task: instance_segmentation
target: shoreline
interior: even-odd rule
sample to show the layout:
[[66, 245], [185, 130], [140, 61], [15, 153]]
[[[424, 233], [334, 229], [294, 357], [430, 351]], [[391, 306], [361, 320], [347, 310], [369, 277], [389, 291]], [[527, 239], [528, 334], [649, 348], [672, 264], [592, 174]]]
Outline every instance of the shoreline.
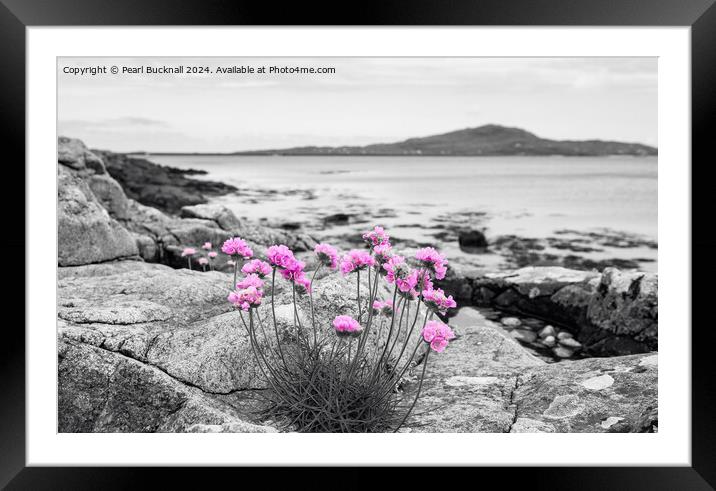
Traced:
[[[464, 270], [479, 269], [486, 272], [534, 265], [545, 266], [561, 266], [585, 270], [596, 269], [600, 271], [610, 266], [656, 273], [658, 266], [657, 243], [647, 235], [599, 226], [593, 226], [575, 230], [569, 224], [536, 234], [525, 231], [512, 232], [506, 221], [515, 220], [492, 212], [460, 210], [460, 206], [450, 207], [437, 216], [426, 214], [426, 209], [402, 209], [395, 203], [377, 208], [366, 195], [361, 193], [344, 196], [339, 191], [332, 201], [320, 186], [287, 188], [281, 185], [251, 184], [251, 180], [229, 184], [223, 179], [227, 189], [204, 196], [204, 202], [228, 207], [238, 216], [273, 228], [312, 235], [319, 239], [337, 241], [350, 246], [350, 240], [362, 223], [375, 222], [391, 228], [402, 245], [412, 248], [434, 246], [446, 250]], [[188, 178], [185, 190], [195, 186], [199, 192], [206, 182], [222, 182], [222, 177], [206, 170], [196, 170], [205, 163], [194, 163], [189, 170], [193, 173], [204, 172], [198, 179]], [[318, 175], [328, 177], [352, 174], [352, 169], [319, 170]], [[483, 237], [476, 249], [462, 240], [476, 235]], [[323, 205], [330, 203], [335, 207], [331, 212], [326, 211]], [[152, 163], [163, 169], [165, 164]], [[523, 216], [530, 214], [516, 211]]]
[[[178, 217], [133, 200], [107, 172], [104, 162], [77, 141], [61, 143], [58, 171], [58, 432], [276, 432], [279, 426], [268, 417], [256, 417], [255, 392], [265, 389], [238, 312], [225, 299], [233, 276], [224, 256], [218, 256], [214, 270], [202, 272], [194, 261], [181, 256], [184, 247], [210, 242], [216, 246], [228, 237], [241, 236], [258, 254], [271, 244], [284, 243], [306, 258], [317, 242], [310, 235], [268, 227], [236, 215], [227, 208], [209, 203], [182, 207]], [[425, 380], [424, 399], [437, 403], [439, 411], [417, 412], [404, 431], [459, 432], [658, 432], [657, 385], [658, 370], [656, 300], [656, 275], [611, 271], [600, 273], [539, 267], [478, 276], [456, 275], [452, 269], [441, 286], [454, 294], [462, 308], [471, 305], [500, 309], [499, 324], [482, 309], [468, 319], [454, 320], [456, 336], [447, 355], [433, 362]], [[330, 336], [330, 321], [338, 313], [355, 315], [353, 279], [325, 271], [315, 294], [318, 318]], [[295, 305], [291, 289], [281, 282], [276, 287], [276, 314], [283, 333], [296, 328], [295, 317], [309, 314], [305, 301]], [[550, 363], [534, 355], [524, 343], [550, 344], [546, 321], [554, 322], [554, 353], [569, 362]], [[414, 389], [415, 380], [409, 373], [404, 380], [404, 390]], [[315, 258], [307, 259], [307, 271], [316, 269]], [[559, 352], [571, 346], [574, 352], [563, 358]], [[565, 404], [584, 409], [565, 413]]]

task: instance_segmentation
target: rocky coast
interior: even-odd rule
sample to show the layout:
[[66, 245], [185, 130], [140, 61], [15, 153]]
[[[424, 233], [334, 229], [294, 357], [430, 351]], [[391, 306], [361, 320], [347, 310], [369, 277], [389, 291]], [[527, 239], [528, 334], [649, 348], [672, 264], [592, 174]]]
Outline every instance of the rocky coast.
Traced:
[[[208, 241], [217, 245], [230, 236], [242, 236], [256, 251], [280, 242], [299, 252], [312, 250], [317, 238], [299, 228], [272, 226], [238, 216], [224, 206], [208, 203], [205, 196], [233, 190], [174, 171], [118, 154], [90, 151], [79, 141], [60, 137], [58, 144], [58, 432], [275, 432], [282, 427], [256, 410], [264, 387], [238, 314], [226, 300], [232, 274], [224, 259], [218, 258], [213, 271], [202, 272], [197, 263], [189, 270], [181, 249]], [[449, 321], [458, 337], [428, 369], [423, 394], [405, 432], [653, 432], [658, 430], [657, 383], [658, 361], [657, 275], [609, 268], [597, 272], [556, 267], [525, 266], [520, 269], [472, 275], [452, 270], [441, 286], [454, 295], [463, 308]], [[339, 275], [326, 276], [316, 293], [317, 317], [328, 319], [347, 310], [353, 286]], [[290, 293], [277, 286], [276, 305], [282, 335], [290, 342], [293, 313]], [[407, 374], [404, 387], [411, 391], [416, 375]]]

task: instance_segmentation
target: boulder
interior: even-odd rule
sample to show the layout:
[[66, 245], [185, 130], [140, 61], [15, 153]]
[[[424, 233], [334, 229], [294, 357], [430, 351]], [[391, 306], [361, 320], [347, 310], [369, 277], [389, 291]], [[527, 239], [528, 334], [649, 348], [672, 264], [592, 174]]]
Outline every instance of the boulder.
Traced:
[[[495, 323], [472, 315], [473, 324], [452, 326], [457, 336], [443, 353], [431, 353], [421, 396], [403, 431], [418, 432], [616, 432], [652, 432], [658, 424], [657, 397], [657, 354], [651, 354], [546, 363], [530, 355]], [[416, 389], [414, 380], [407, 390]]]
[[[316, 243], [313, 237], [284, 230], [271, 229], [239, 220], [229, 209], [221, 205], [201, 204], [207, 200], [193, 188], [199, 188], [220, 194], [235, 189], [230, 186], [223, 188], [215, 186], [208, 181], [196, 181], [183, 177], [184, 171], [155, 165], [147, 161], [109, 152], [97, 152], [108, 160], [108, 174], [102, 160], [88, 149], [80, 140], [60, 137], [58, 143], [59, 244], [59, 265], [79, 265], [138, 255], [146, 261], [165, 263], [176, 268], [187, 268], [187, 260], [180, 255], [184, 247], [192, 246], [197, 248], [206, 241], [212, 242], [217, 249], [230, 236], [241, 236], [258, 252], [272, 244], [285, 244], [298, 252], [312, 250]], [[158, 209], [139, 203], [147, 192], [152, 197], [143, 201], [155, 204], [163, 200], [166, 193], [170, 194], [164, 207], [173, 211], [181, 210], [182, 219], [168, 215]], [[227, 258], [221, 255], [214, 261], [214, 268], [225, 268]], [[188, 195], [179, 199], [176, 193]]]
[[331, 215], [325, 216], [323, 219], [325, 224], [336, 225], [343, 225], [348, 224], [352, 216], [344, 213], [337, 213]]
[[[656, 413], [657, 403], [657, 354], [605, 358], [595, 358], [576, 361], [566, 361], [547, 365], [538, 370], [530, 370], [521, 377], [513, 398], [518, 416], [550, 425], [556, 432], [653, 432], [658, 417]], [[647, 421], [642, 415], [650, 413], [654, 416]]]
[[590, 299], [587, 311], [587, 317], [592, 324], [600, 329], [617, 335], [628, 336], [637, 341], [646, 342], [650, 348], [656, 348], [658, 325], [658, 287], [656, 275], [634, 272], [622, 272], [614, 268], [605, 268], [595, 294]]
[[[220, 250], [221, 245], [228, 237], [239, 236], [246, 240], [257, 254], [262, 253], [265, 248], [274, 244], [285, 244], [297, 252], [312, 250], [316, 243], [314, 239], [307, 235], [272, 229], [239, 220], [229, 209], [219, 205], [201, 205], [182, 208], [184, 219], [167, 215], [155, 208], [143, 205], [135, 200], [128, 199], [129, 219], [124, 222], [128, 229], [134, 233], [153, 240], [155, 244], [153, 249], [144, 243], [139, 244], [143, 257], [147, 260], [157, 261], [175, 268], [187, 268], [187, 259], [180, 255], [184, 247], [191, 246], [197, 248], [206, 241], [211, 242], [216, 250]], [[227, 255], [219, 254], [214, 263], [214, 267], [220, 269], [226, 266]], [[147, 259], [152, 256], [157, 259]]]
[[121, 186], [112, 178], [106, 174], [93, 174], [86, 179], [90, 189], [102, 206], [107, 210], [111, 217], [120, 220], [127, 220], [129, 217], [129, 205], [128, 200]]
[[[483, 318], [469, 326], [453, 326], [457, 336], [443, 353], [431, 353], [428, 359], [428, 365], [421, 395], [412, 415], [403, 431], [420, 432], [509, 432], [515, 413], [511, 406], [510, 395], [516, 383], [518, 373], [531, 367], [544, 366], [544, 362], [527, 353], [521, 346], [495, 324]], [[415, 381], [406, 390], [416, 390]]]
[[221, 426], [228, 425], [233, 431], [252, 432], [270, 432], [276, 429], [245, 421], [231, 405], [206, 395], [199, 389], [182, 384], [161, 370], [118, 353], [84, 343], [61, 340], [59, 344], [58, 371], [58, 432], [170, 432], [197, 431], [197, 425]]
[[155, 239], [148, 235], [132, 232], [131, 233], [136, 242], [140, 257], [147, 262], [159, 262], [160, 258], [159, 254], [160, 250], [158, 243]]
[[102, 160], [96, 155], [89, 150], [81, 140], [60, 136], [58, 139], [58, 162], [75, 170], [83, 170], [87, 169], [98, 174], [104, 174], [106, 171]]
[[[178, 428], [182, 431], [192, 425], [230, 425], [205, 431], [221, 431], [232, 428], [232, 418], [216, 416], [216, 405], [227, 401], [234, 406], [242, 405], [247, 393], [265, 388], [260, 368], [257, 364], [240, 314], [226, 299], [232, 279], [229, 273], [174, 270], [166, 266], [135, 261], [120, 261], [111, 263], [60, 268], [58, 282], [58, 335], [60, 343], [77, 356], [63, 355], [60, 368], [63, 372], [58, 389], [61, 396], [61, 431], [176, 431], [168, 428]], [[319, 337], [334, 336], [331, 320], [338, 314], [357, 315], [355, 304], [355, 277], [347, 278], [333, 272], [316, 281], [314, 295]], [[277, 279], [275, 306], [281, 340], [289, 347], [298, 335], [293, 321], [292, 290], [284, 279]], [[100, 397], [109, 382], [112, 390], [123, 397], [139, 397], [138, 405], [144, 414], [130, 410], [118, 400], [108, 407]], [[306, 296], [300, 296], [298, 308], [305, 334], [311, 337], [310, 308]], [[184, 407], [189, 399], [197, 419], [184, 417], [181, 424], [172, 422], [174, 412]], [[132, 377], [107, 378], [118, 366], [132, 371]], [[268, 297], [260, 312], [266, 323], [272, 314]], [[148, 393], [143, 398], [132, 394], [138, 388], [120, 386], [135, 383]], [[380, 331], [376, 328], [371, 331], [367, 350], [371, 350]], [[381, 297], [387, 297], [389, 291], [381, 285]], [[223, 412], [229, 415], [236, 413], [224, 408]], [[86, 406], [88, 412], [84, 413], [77, 408]], [[369, 286], [364, 278], [365, 292]]]
[[599, 356], [624, 355], [651, 351], [656, 349], [658, 344], [658, 275], [639, 272], [623, 272], [613, 268], [606, 268], [603, 273], [573, 270], [560, 267], [535, 267], [531, 266], [517, 270], [477, 276], [448, 277], [440, 285], [447, 293], [464, 296], [468, 291], [473, 295], [469, 301], [477, 305], [494, 307], [505, 312], [535, 317], [559, 327], [567, 335], [570, 330], [588, 353]]
[[[59, 268], [58, 304], [60, 431], [185, 431], [200, 432], [273, 431], [272, 425], [252, 418], [250, 394], [264, 387], [240, 314], [225, 300], [231, 278], [230, 273], [175, 270], [165, 266], [134, 261], [120, 261], [111, 263]], [[444, 353], [431, 353], [422, 395], [405, 431], [456, 432], [562, 432], [650, 431], [658, 425], [656, 389], [656, 354], [547, 363], [529, 354], [498, 325], [472, 308], [467, 315], [456, 315], [455, 337]], [[323, 273], [315, 285], [314, 298], [319, 337], [334, 335], [329, 321], [338, 314], [355, 315], [355, 277]], [[281, 338], [290, 346], [298, 331], [293, 322], [292, 290], [282, 278], [275, 284], [276, 313]], [[298, 314], [310, 337], [310, 308], [306, 296], [299, 296]], [[408, 391], [413, 389], [421, 366], [416, 366], [406, 380]], [[265, 323], [272, 316], [268, 297], [260, 313]], [[388, 298], [390, 291], [381, 285], [379, 297]], [[369, 348], [374, 345], [379, 331], [373, 330]]]
[[58, 263], [61, 267], [108, 261], [137, 255], [139, 251], [135, 241], [129, 232], [110, 216], [106, 210], [98, 201], [84, 180], [67, 167], [58, 166]]
[[185, 206], [181, 208], [180, 215], [183, 218], [194, 218], [213, 221], [219, 228], [229, 231], [241, 228], [242, 223], [234, 214], [231, 210], [222, 205], [212, 204], [199, 204], [201, 205]]
[[460, 249], [465, 252], [472, 253], [477, 253], [486, 252], [488, 245], [488, 243], [484, 233], [478, 230], [465, 230], [458, 233], [458, 241]]
[[207, 202], [207, 196], [214, 196], [236, 191], [235, 187], [220, 182], [187, 178], [186, 175], [197, 173], [196, 171], [184, 170], [155, 164], [145, 159], [107, 151], [96, 151], [97, 155], [102, 158], [109, 174], [120, 183], [127, 196], [146, 205], [155, 207], [167, 213], [175, 214], [180, 212], [183, 206], [197, 205]]

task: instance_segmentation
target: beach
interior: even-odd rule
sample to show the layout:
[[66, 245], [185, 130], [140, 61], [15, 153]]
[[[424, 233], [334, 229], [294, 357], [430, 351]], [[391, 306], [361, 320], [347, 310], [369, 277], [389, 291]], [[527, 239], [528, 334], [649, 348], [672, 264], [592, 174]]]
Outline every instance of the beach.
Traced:
[[[456, 268], [466, 271], [487, 271], [534, 265], [561, 265], [589, 270], [611, 266], [657, 273], [657, 157], [612, 156], [608, 157], [518, 156], [503, 157], [289, 156], [167, 155], [145, 155], [152, 162], [181, 169], [194, 169], [207, 172], [194, 178], [217, 181], [236, 187], [238, 191], [210, 198], [210, 202], [226, 206], [238, 216], [288, 230], [299, 230], [321, 239], [341, 242], [375, 222], [393, 231], [394, 242], [409, 248], [433, 245], [450, 255]], [[476, 230], [485, 236], [487, 248], [461, 246], [460, 235]]]

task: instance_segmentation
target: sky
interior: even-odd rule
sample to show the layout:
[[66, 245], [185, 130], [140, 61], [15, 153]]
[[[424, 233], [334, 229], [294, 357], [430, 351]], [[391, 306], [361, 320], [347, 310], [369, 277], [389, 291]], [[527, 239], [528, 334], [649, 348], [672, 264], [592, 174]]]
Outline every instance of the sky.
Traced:
[[[603, 139], [657, 145], [657, 58], [328, 58], [58, 58], [58, 134], [82, 139], [89, 147], [116, 151], [183, 152], [226, 152], [311, 145], [361, 145], [402, 140], [488, 124], [518, 127], [550, 139]], [[288, 73], [217, 73], [217, 67], [248, 67], [334, 67], [335, 73], [308, 74]], [[180, 66], [208, 67], [212, 73], [196, 74], [111, 73], [109, 68]], [[107, 67], [107, 74], [72, 74], [70, 68]]]

